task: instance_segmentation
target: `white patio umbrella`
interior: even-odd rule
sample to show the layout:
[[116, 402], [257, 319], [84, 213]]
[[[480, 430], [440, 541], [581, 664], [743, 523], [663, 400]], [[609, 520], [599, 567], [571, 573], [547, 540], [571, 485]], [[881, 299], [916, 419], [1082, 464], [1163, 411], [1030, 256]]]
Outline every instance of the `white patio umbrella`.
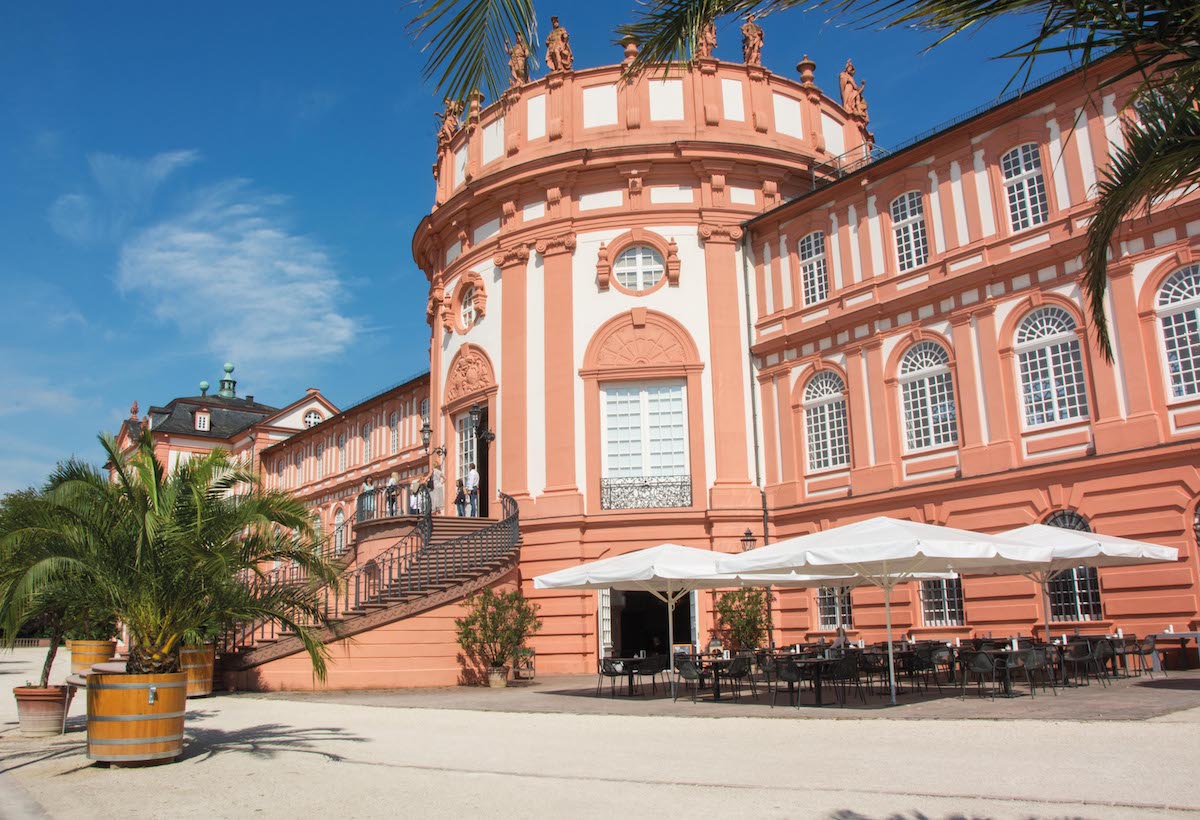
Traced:
[[[853, 577], [805, 576], [792, 573], [741, 575], [717, 572], [717, 562], [726, 554], [668, 543], [587, 563], [535, 577], [534, 584], [536, 589], [608, 589], [649, 592], [667, 605], [669, 643], [673, 642], [674, 608], [680, 599], [694, 590], [735, 588], [745, 586], [803, 587], [854, 583]], [[674, 654], [672, 650], [670, 657], [672, 695], [675, 695]]]
[[717, 562], [717, 571], [741, 575], [786, 571], [858, 577], [884, 590], [891, 700], [895, 705], [895, 677], [890, 593], [895, 585], [913, 580], [915, 573], [971, 573], [1021, 572], [1040, 564], [1049, 564], [1052, 554], [1049, 548], [1003, 536], [986, 535], [969, 531], [884, 517], [878, 517], [782, 541], [737, 555], [726, 556]]
[[1050, 606], [1049, 585], [1058, 573], [1078, 567], [1106, 567], [1178, 561], [1177, 549], [1119, 537], [1040, 524], [1032, 524], [1003, 533], [1006, 537], [1046, 547], [1052, 551], [1052, 563], [1030, 568], [1019, 573], [1039, 584], [1043, 596], [1045, 640], [1049, 641]]

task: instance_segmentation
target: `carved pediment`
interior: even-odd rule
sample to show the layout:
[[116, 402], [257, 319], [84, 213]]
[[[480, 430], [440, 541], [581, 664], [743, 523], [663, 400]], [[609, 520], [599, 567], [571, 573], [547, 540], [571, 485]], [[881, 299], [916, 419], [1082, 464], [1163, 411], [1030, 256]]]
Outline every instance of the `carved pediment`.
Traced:
[[446, 403], [450, 404], [458, 400], [487, 390], [496, 384], [492, 367], [486, 355], [479, 348], [467, 347], [460, 350], [451, 366], [447, 376]]

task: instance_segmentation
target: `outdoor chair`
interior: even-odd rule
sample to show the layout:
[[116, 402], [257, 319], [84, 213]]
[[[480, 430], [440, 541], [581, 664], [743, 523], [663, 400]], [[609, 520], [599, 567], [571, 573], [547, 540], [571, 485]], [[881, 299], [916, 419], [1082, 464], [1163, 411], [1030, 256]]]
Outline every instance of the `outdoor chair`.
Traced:
[[859, 673], [859, 658], [857, 654], [847, 654], [831, 663], [829, 676], [834, 686], [839, 707], [844, 707], [848, 688], [852, 685], [856, 690], [863, 704], [867, 704]]
[[1112, 649], [1107, 640], [1102, 640], [1090, 645], [1086, 642], [1081, 641], [1069, 644], [1064, 659], [1070, 669], [1077, 674], [1082, 670], [1081, 679], [1085, 685], [1090, 683], [1089, 676], [1094, 674], [1096, 678], [1103, 686], [1107, 685], [1108, 675], [1106, 665], [1108, 659], [1112, 657]]
[[624, 673], [619, 664], [609, 658], [601, 658], [600, 664], [596, 695], [599, 696], [602, 691], [603, 682], [605, 678], [609, 678], [610, 688], [610, 694], [615, 698], [615, 691], [618, 678], [622, 677]]
[[749, 681], [753, 692], [756, 698], [757, 693], [752, 674], [751, 658], [747, 655], [739, 655], [733, 659], [727, 667], [718, 673], [722, 680], [728, 681], [733, 691], [735, 700], [739, 700], [743, 683]]
[[525, 647], [521, 647], [514, 656], [513, 663], [513, 674], [514, 680], [534, 680], [536, 676], [536, 653], [533, 648]]
[[1035, 675], [1040, 675], [1042, 689], [1044, 693], [1048, 681], [1055, 696], [1057, 695], [1057, 685], [1054, 673], [1048, 655], [1048, 651], [1044, 646], [1025, 651], [1024, 666], [1025, 674], [1030, 686], [1031, 696], [1035, 696]]
[[652, 688], [652, 693], [656, 693], [657, 689], [657, 679], [659, 675], [665, 675], [669, 667], [669, 657], [660, 655], [651, 657], [640, 664], [637, 669], [636, 674], [639, 681], [649, 676]]
[[[947, 645], [935, 646], [929, 658], [932, 664], [935, 681], [939, 678], [941, 671], [945, 670], [945, 679], [947, 683], [952, 685], [956, 683], [955, 672], [956, 665], [953, 651]], [[940, 692], [940, 682], [938, 686]]]
[[991, 682], [991, 698], [995, 700], [995, 694], [998, 683], [998, 673], [996, 660], [990, 653], [979, 651], [972, 655], [964, 665], [960, 691], [960, 698], [965, 698], [965, 690], [969, 679], [975, 679], [980, 696], [982, 693], [982, 685], [984, 680]]
[[878, 695], [888, 684], [888, 671], [887, 658], [886, 654], [872, 653], [863, 653], [860, 657], [860, 667], [866, 678], [866, 684], [869, 689], [873, 686], [873, 681], [878, 678], [878, 688], [872, 690]]
[[1004, 674], [1007, 681], [1007, 690], [1010, 697], [1014, 695], [1014, 688], [1018, 672], [1029, 681], [1029, 674], [1026, 668], [1028, 650], [1020, 650], [1015, 652], [1011, 652], [1004, 656], [1002, 661]]
[[[1158, 651], [1156, 647], [1156, 639], [1155, 635], [1149, 635], [1134, 649], [1132, 654], [1137, 658], [1139, 667], [1138, 672], [1139, 676], [1144, 672], [1148, 672], [1153, 680], [1154, 672], [1154, 656]], [[1159, 670], [1166, 678], [1166, 672], [1160, 657]]]
[[1111, 643], [1115, 656], [1120, 662], [1119, 669], [1114, 667], [1114, 677], [1118, 671], [1123, 671], [1123, 677], [1131, 677], [1130, 658], [1138, 653], [1139, 644], [1134, 635], [1127, 635], [1116, 639]]
[[772, 676], [775, 674], [777, 666], [776, 658], [767, 650], [763, 650], [756, 653], [756, 660], [755, 669], [752, 673], [752, 679], [756, 681], [760, 676], [769, 692], [770, 689]]
[[[675, 668], [677, 680], [687, 682], [692, 690], [692, 702], [696, 703], [698, 691], [707, 681], [708, 674], [703, 672], [691, 658], [683, 656], [677, 656], [675, 660]], [[675, 693], [674, 701], [678, 696], [678, 687]]]
[[921, 680], [927, 691], [931, 676], [940, 693], [941, 685], [937, 675], [934, 660], [935, 647], [922, 645], [916, 649], [911, 657], [909, 665], [909, 673], [914, 682]]
[[787, 685], [789, 693], [789, 704], [799, 708], [799, 687], [801, 680], [801, 674], [799, 669], [788, 657], [776, 661], [775, 672], [775, 678], [772, 693], [771, 707], [774, 708], [779, 688]]

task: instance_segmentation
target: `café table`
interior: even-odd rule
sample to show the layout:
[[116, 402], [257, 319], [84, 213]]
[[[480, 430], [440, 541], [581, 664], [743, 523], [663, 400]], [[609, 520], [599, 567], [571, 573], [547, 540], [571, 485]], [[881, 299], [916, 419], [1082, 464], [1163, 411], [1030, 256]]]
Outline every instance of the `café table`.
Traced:
[[[790, 662], [805, 672], [809, 673], [813, 682], [816, 707], [823, 706], [822, 683], [825, 668], [832, 663], [832, 659], [817, 657], [808, 657], [804, 658], [790, 658]], [[789, 696], [791, 693], [791, 684], [789, 684]]]
[[733, 659], [720, 656], [701, 656], [695, 659], [702, 669], [707, 668], [711, 673], [713, 684], [713, 701], [722, 701], [720, 681], [720, 672], [725, 668], [729, 666]]
[[[1200, 663], [1200, 631], [1188, 631], [1184, 632], [1163, 632], [1152, 634], [1156, 641], [1170, 640], [1168, 641], [1179, 641], [1181, 650], [1186, 654], [1189, 639], [1196, 641], [1197, 658]], [[1154, 672], [1163, 672], [1158, 651], [1155, 651], [1152, 655], [1152, 668]]]
[[614, 657], [608, 659], [615, 664], [620, 664], [620, 672], [627, 675], [628, 680], [627, 687], [627, 696], [634, 696], [635, 677], [639, 670], [641, 664], [645, 662], [648, 658], [638, 657]]

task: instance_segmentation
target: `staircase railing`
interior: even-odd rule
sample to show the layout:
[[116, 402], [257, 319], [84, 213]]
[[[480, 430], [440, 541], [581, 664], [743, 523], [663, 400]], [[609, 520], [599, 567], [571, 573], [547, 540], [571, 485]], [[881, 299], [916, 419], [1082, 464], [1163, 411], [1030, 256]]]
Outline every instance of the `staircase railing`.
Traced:
[[[519, 508], [514, 499], [503, 493], [498, 493], [501, 509], [500, 520], [441, 543], [433, 544], [433, 521], [428, 488], [422, 486], [418, 502], [422, 512], [414, 529], [371, 560], [343, 575], [335, 587], [325, 587], [320, 592], [320, 608], [326, 621], [342, 619], [349, 614], [359, 614], [366, 608], [387, 606], [448, 582], [459, 582], [491, 563], [508, 556], [520, 541]], [[225, 644], [226, 651], [263, 641], [279, 639], [281, 629], [274, 620], [246, 626], [231, 632]]]

